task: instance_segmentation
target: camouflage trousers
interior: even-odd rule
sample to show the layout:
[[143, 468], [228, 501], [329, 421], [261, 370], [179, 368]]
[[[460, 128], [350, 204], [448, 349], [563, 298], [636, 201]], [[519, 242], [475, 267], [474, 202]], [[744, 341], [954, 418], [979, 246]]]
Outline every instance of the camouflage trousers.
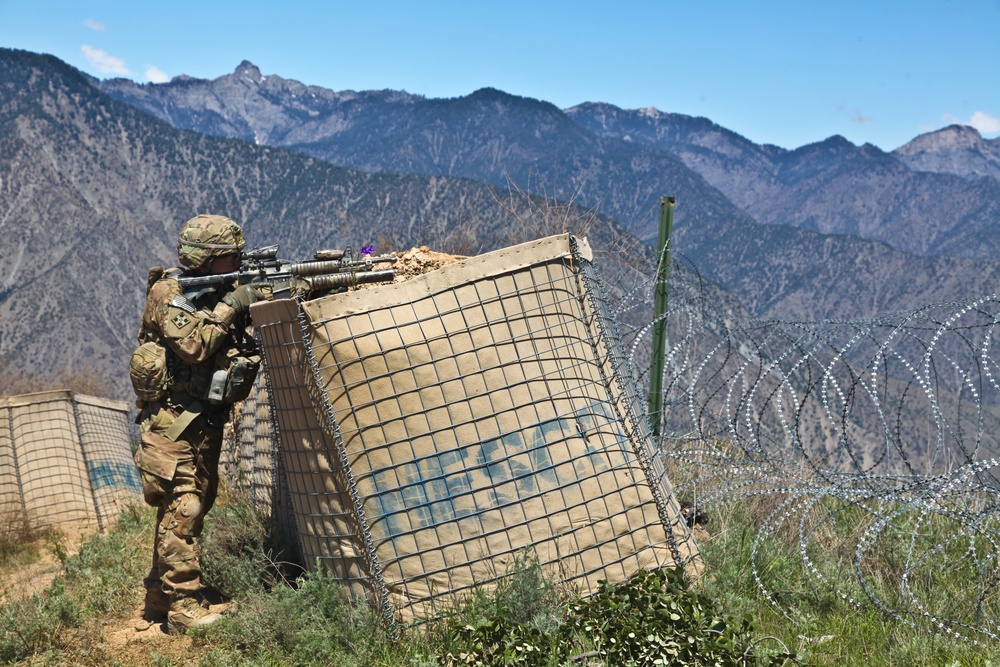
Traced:
[[172, 600], [194, 595], [203, 587], [197, 540], [202, 532], [204, 517], [214, 504], [219, 484], [218, 466], [222, 443], [224, 415], [199, 416], [174, 441], [165, 437], [165, 433], [183, 410], [179, 407], [155, 404], [151, 408], [150, 417], [142, 423], [140, 445], [135, 458], [142, 480], [145, 503], [158, 508], [151, 568], [145, 582], [147, 589], [158, 586]]

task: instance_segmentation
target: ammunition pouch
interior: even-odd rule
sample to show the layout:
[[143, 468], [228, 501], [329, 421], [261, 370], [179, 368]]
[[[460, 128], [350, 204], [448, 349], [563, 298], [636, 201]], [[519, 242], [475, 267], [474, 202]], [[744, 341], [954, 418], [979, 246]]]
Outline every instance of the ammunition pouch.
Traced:
[[168, 389], [172, 382], [169, 371], [168, 362], [168, 353], [166, 347], [155, 341], [148, 341], [141, 344], [133, 353], [130, 360], [129, 373], [133, 388], [136, 394], [141, 400], [151, 402], [159, 401], [166, 397]]
[[212, 374], [205, 398], [213, 405], [224, 404], [232, 404], [243, 400], [249, 396], [261, 364], [261, 356], [257, 353], [240, 351], [232, 349], [223, 354], [218, 355], [216, 368]]

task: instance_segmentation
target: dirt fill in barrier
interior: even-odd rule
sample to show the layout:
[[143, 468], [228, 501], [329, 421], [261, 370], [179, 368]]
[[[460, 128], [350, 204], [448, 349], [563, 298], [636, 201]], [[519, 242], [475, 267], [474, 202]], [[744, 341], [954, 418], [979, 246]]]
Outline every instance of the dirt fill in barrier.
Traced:
[[604, 311], [587, 241], [561, 235], [467, 259], [403, 282], [339, 294], [309, 302], [277, 301], [253, 306], [252, 315], [264, 347], [301, 552], [309, 565], [318, 560], [359, 594], [373, 595], [385, 613], [407, 622], [435, 617], [447, 609], [455, 595], [497, 580], [519, 552], [529, 547], [553, 576], [585, 594], [596, 591], [598, 580], [622, 581], [640, 569], [681, 565], [698, 569], [698, 553], [654, 451], [647, 426], [637, 410], [634, 381], [625, 377], [619, 336]]
[[141, 483], [132, 458], [130, 441], [132, 434], [127, 403], [78, 394], [68, 391], [57, 390], [0, 398], [0, 513], [7, 518], [23, 517], [29, 528], [36, 529], [66, 524], [102, 529], [110, 525], [126, 505], [142, 499]]

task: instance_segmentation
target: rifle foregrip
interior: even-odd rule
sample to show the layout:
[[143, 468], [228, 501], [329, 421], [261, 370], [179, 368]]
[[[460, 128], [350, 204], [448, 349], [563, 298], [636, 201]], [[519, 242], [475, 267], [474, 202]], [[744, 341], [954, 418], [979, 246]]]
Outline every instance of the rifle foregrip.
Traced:
[[341, 262], [337, 260], [323, 260], [319, 261], [296, 262], [288, 264], [285, 270], [292, 275], [301, 276], [311, 276], [323, 274], [330, 274], [341, 270], [342, 266]]
[[312, 289], [330, 289], [355, 286], [362, 283], [389, 282], [394, 279], [394, 269], [385, 269], [387, 270], [336, 273], [321, 275], [313, 275], [305, 278]]

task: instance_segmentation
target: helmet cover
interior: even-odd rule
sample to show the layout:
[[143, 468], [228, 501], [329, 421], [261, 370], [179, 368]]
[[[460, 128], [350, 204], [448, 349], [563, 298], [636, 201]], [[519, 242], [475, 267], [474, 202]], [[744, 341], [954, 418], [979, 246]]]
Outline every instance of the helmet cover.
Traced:
[[178, 246], [178, 257], [181, 264], [189, 269], [200, 269], [205, 267], [213, 257], [238, 254], [247, 246], [239, 225], [225, 216], [217, 215], [201, 214], [185, 223], [179, 235]]

